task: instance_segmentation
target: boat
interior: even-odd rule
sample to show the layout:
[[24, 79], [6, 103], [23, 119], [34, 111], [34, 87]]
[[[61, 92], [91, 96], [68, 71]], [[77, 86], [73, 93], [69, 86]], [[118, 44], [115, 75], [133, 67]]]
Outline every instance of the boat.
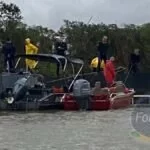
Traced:
[[[108, 88], [96, 88], [98, 87], [93, 88], [91, 93], [90, 95], [90, 99], [89, 106], [88, 110], [106, 110], [110, 110], [126, 108], [131, 106], [133, 102], [134, 93], [135, 93], [134, 89], [130, 89], [126, 88], [126, 86], [121, 82], [116, 82], [114, 86], [113, 84], [112, 87]], [[67, 110], [79, 110], [80, 108], [73, 94], [67, 94], [63, 101], [64, 103], [64, 109]]]
[[131, 89], [126, 88], [126, 87], [123, 83], [119, 81], [119, 82], [114, 83], [111, 88], [110, 91], [111, 95], [110, 93], [110, 108], [113, 109], [117, 109], [129, 107], [131, 105], [132, 105], [135, 92], [135, 90], [131, 88]]
[[[64, 92], [71, 89], [72, 86], [75, 80], [79, 77], [81, 72], [84, 65], [84, 63], [81, 59], [75, 58], [69, 58], [62, 56], [54, 54], [30, 54], [28, 55], [22, 54], [16, 56], [16, 58], [22, 58], [26, 59], [26, 58], [34, 60], [47, 62], [57, 64], [59, 63], [60, 67], [65, 61], [65, 64], [62, 70], [63, 77], [61, 78], [50, 79], [50, 80], [44, 83], [43, 76], [44, 75], [28, 72], [30, 71], [22, 71], [24, 70], [15, 73], [5, 72], [1, 74], [1, 86], [2, 84], [0, 91], [0, 110], [10, 109], [17, 110], [22, 110], [26, 109], [30, 110], [32, 109], [36, 110], [43, 109], [59, 109], [63, 107], [61, 102], [60, 104], [59, 100], [61, 96], [62, 97]], [[69, 63], [70, 65], [71, 63], [72, 71], [72, 75], [66, 77], [65, 73]], [[79, 65], [79, 70], [75, 74], [75, 70], [74, 65]], [[59, 94], [61, 93], [55, 90], [57, 89], [61, 89], [59, 88], [63, 88], [62, 94]]]
[[[82, 109], [87, 110], [106, 110], [124, 108], [130, 106], [134, 93], [134, 89], [129, 89], [127, 92], [127, 88], [122, 84], [124, 87], [122, 92], [122, 96], [120, 96], [121, 92], [116, 90], [121, 84], [118, 82], [110, 88], [103, 88], [97, 87], [91, 88], [91, 85], [89, 81], [85, 79], [85, 76], [94, 76], [98, 73], [91, 73], [82, 75], [81, 73], [83, 69], [84, 65], [84, 61], [78, 58], [66, 57], [54, 54], [32, 54], [24, 55], [26, 54], [21, 54], [16, 56], [16, 58], [32, 59], [32, 60], [48, 62], [56, 64], [60, 63], [60, 67], [65, 61], [65, 64], [62, 70], [63, 77], [61, 78], [44, 82], [43, 75], [29, 72], [28, 71], [24, 72], [23, 71], [16, 73], [3, 73], [1, 81], [3, 85], [0, 91], [1, 98], [0, 103], [0, 110], [43, 110], [47, 109], [52, 110], [50, 109], [67, 110], [78, 110]], [[71, 64], [72, 70], [72, 75], [66, 78], [65, 72], [69, 64]], [[79, 70], [75, 73], [75, 65], [79, 65]]]

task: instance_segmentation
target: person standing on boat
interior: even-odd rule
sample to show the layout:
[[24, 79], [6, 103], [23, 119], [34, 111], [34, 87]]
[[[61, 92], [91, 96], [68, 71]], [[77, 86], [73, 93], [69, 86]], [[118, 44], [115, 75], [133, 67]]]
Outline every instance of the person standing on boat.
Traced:
[[[26, 54], [37, 54], [38, 52], [38, 47], [32, 44], [30, 38], [26, 38], [28, 39], [25, 39], [25, 50]], [[31, 70], [31, 71], [37, 66], [38, 62], [38, 61], [31, 60], [29, 59], [24, 60], [26, 61], [26, 68]]]
[[15, 61], [15, 57], [16, 49], [12, 42], [8, 37], [6, 43], [5, 42], [2, 48], [2, 52], [4, 55], [4, 68], [7, 70], [5, 71], [10, 71], [10, 72], [14, 71]]
[[65, 37], [58, 37], [55, 43], [55, 50], [57, 55], [65, 56], [66, 54], [67, 49], [67, 45]]
[[[56, 41], [54, 46], [55, 52], [57, 55], [65, 56], [69, 53], [66, 52], [68, 52], [68, 48], [67, 44], [66, 39], [65, 37], [58, 37], [57, 36]], [[57, 67], [56, 73], [59, 78], [59, 75], [60, 65], [58, 62]], [[64, 62], [62, 62], [62, 68], [64, 66]]]
[[128, 69], [130, 71], [134, 74], [138, 72], [139, 69], [138, 66], [140, 62], [140, 53], [139, 49], [135, 49], [133, 53], [130, 54], [130, 57]]
[[108, 87], [112, 85], [114, 83], [116, 76], [115, 68], [114, 64], [115, 58], [113, 57], [111, 57], [110, 60], [107, 60], [104, 68], [104, 76]]
[[107, 56], [107, 52], [109, 47], [108, 41], [108, 37], [107, 36], [103, 36], [102, 41], [98, 43], [97, 50], [98, 48], [98, 68], [97, 68], [99, 72], [100, 70], [100, 64], [102, 60], [103, 60], [106, 65]]

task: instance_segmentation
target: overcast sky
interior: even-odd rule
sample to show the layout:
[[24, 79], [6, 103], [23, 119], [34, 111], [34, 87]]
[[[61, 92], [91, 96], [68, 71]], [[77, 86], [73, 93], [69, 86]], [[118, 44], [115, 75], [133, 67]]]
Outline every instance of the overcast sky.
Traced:
[[41, 25], [57, 30], [63, 23], [64, 19], [81, 21], [88, 22], [89, 18], [93, 16], [91, 23], [99, 23], [103, 22], [107, 24], [110, 23], [115, 23], [119, 24], [128, 23], [140, 24], [145, 23], [150, 21], [150, 0], [3, 0], [6, 2], [12, 2], [19, 6], [22, 12], [22, 14], [24, 18], [24, 22], [28, 24], [29, 25]]

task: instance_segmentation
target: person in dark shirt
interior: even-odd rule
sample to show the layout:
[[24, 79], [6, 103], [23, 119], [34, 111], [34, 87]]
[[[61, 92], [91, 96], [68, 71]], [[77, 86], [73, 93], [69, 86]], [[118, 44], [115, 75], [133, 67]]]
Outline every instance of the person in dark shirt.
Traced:
[[99, 57], [98, 66], [98, 71], [100, 71], [100, 64], [103, 59], [105, 64], [106, 64], [107, 57], [107, 53], [109, 46], [108, 41], [108, 37], [107, 36], [103, 36], [102, 41], [103, 42], [99, 42], [97, 49], [98, 49], [98, 59]]
[[15, 58], [16, 48], [15, 47], [9, 38], [7, 38], [7, 40], [5, 44], [4, 44], [2, 48], [2, 52], [4, 55], [4, 68], [8, 71], [13, 71], [14, 70], [15, 62]]
[[137, 74], [138, 69], [139, 71], [138, 65], [140, 62], [140, 58], [139, 49], [135, 49], [133, 53], [130, 54], [129, 67], [128, 69], [130, 69], [128, 70], [135, 74], [136, 72]]
[[[67, 44], [65, 37], [58, 37], [58, 38], [55, 43], [54, 46], [55, 53], [58, 55], [65, 56], [68, 49]], [[57, 69], [56, 72], [58, 78], [59, 76], [60, 65], [58, 62], [57, 65]], [[66, 62], [62, 62], [62, 67], [64, 67], [64, 63]]]
[[65, 56], [65, 52], [67, 49], [67, 43], [63, 41], [57, 41], [55, 44], [56, 54], [58, 55]]

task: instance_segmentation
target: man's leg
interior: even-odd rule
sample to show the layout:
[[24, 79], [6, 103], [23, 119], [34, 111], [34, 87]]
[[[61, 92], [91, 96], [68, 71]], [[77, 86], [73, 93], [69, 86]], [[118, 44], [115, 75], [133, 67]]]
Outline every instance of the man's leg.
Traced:
[[4, 56], [4, 66], [5, 72], [7, 69], [7, 58], [8, 57]]
[[93, 68], [93, 72], [96, 72], [96, 68]]
[[15, 66], [15, 58], [16, 57], [12, 56], [12, 67], [14, 70]]
[[58, 62], [57, 64], [57, 69], [56, 72], [58, 78], [59, 76], [59, 72], [60, 66]]
[[138, 74], [140, 71], [139, 65], [137, 63], [136, 66], [136, 70]]
[[105, 64], [106, 64], [107, 58], [106, 54], [105, 56], [104, 54], [103, 56], [102, 60], [103, 59]]
[[100, 68], [101, 60], [101, 55], [99, 53], [98, 58], [98, 60], [97, 71], [100, 72]]
[[13, 69], [13, 60], [12, 59], [14, 58], [11, 57], [8, 59], [9, 67], [10, 73]]
[[62, 70], [63, 70], [65, 65], [65, 61], [63, 59], [62, 64]]
[[128, 71], [132, 70], [131, 69], [131, 66], [133, 65], [129, 64], [128, 67]]
[[134, 76], [137, 72], [137, 64], [134, 64], [132, 68], [132, 69]]

